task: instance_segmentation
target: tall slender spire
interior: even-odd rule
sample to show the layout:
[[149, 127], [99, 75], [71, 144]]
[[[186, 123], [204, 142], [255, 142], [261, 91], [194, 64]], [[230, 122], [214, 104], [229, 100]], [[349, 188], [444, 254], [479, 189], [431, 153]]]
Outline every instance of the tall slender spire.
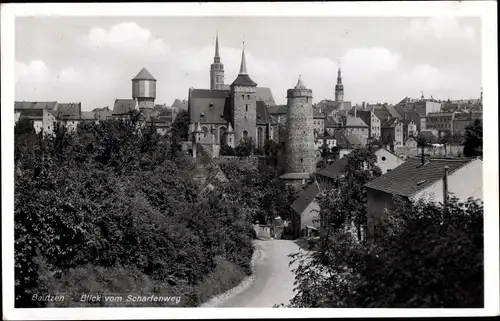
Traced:
[[342, 84], [342, 77], [341, 72], [341, 68], [339, 65], [337, 80], [337, 84]]
[[239, 75], [247, 75], [246, 63], [245, 56], [245, 45], [243, 41], [243, 49], [242, 53], [241, 64], [240, 68]]
[[306, 89], [305, 84], [304, 86], [303, 82], [301, 78], [301, 75], [299, 75], [299, 78], [297, 83], [295, 87], [295, 89]]
[[216, 38], [215, 53], [215, 58], [220, 58], [219, 53], [218, 35], [218, 33], [217, 31]]

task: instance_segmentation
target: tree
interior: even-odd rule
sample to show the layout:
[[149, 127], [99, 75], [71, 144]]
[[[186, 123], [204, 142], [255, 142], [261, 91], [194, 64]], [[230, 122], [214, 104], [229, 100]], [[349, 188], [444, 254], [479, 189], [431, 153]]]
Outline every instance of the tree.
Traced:
[[269, 157], [276, 157], [278, 153], [279, 146], [274, 140], [270, 139], [266, 139], [265, 143], [264, 144], [264, 154]]
[[464, 148], [464, 157], [471, 157], [482, 156], [483, 140], [483, 130], [482, 121], [479, 119], [475, 119], [471, 124], [466, 127], [465, 132], [465, 139], [463, 144]]
[[236, 145], [235, 151], [236, 155], [240, 157], [246, 157], [252, 155], [256, 148], [253, 138], [249, 137], [243, 137], [240, 141], [238, 145], [237, 147]]
[[350, 229], [354, 226], [356, 228], [358, 239], [362, 238], [361, 231], [366, 229], [366, 190], [364, 185], [372, 179], [381, 175], [380, 169], [375, 165], [376, 161], [376, 157], [372, 150], [367, 148], [357, 149], [345, 156], [348, 160], [347, 166], [333, 181], [334, 188], [319, 195], [320, 217], [323, 225], [329, 233], [341, 230]]
[[235, 156], [236, 154], [233, 148], [230, 146], [226, 144], [224, 144], [223, 146], [222, 144], [220, 151], [220, 155], [225, 156]]
[[397, 199], [395, 209], [389, 213], [389, 223], [386, 235], [374, 245], [365, 245], [355, 241], [348, 232], [320, 236], [319, 250], [311, 254], [297, 253], [290, 256], [300, 265], [294, 270], [297, 284], [295, 297], [290, 302], [290, 307], [393, 308], [479, 308], [484, 305], [483, 294], [484, 285], [483, 268], [483, 208], [482, 203], [472, 199], [462, 202], [452, 196], [447, 205], [449, 215], [443, 216], [442, 204]]
[[190, 118], [189, 114], [187, 110], [181, 110], [175, 118], [174, 122], [172, 124], [171, 133], [172, 131], [172, 136], [184, 141], [189, 140], [188, 135], [189, 130]]

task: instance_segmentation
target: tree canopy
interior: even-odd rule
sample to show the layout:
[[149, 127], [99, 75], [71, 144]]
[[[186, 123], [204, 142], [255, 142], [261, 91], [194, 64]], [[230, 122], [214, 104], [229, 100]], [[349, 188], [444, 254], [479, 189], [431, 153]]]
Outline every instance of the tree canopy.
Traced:
[[464, 156], [469, 157], [482, 156], [483, 140], [483, 127], [481, 119], [475, 119], [471, 124], [466, 127], [465, 131], [464, 144], [463, 142], [464, 150]]

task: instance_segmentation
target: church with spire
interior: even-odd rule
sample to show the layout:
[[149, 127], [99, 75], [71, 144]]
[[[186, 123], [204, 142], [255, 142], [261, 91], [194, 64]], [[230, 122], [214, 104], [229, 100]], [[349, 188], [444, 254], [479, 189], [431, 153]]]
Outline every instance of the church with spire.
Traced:
[[229, 86], [225, 84], [224, 66], [219, 51], [219, 38], [217, 34], [215, 44], [215, 53], [212, 64], [210, 64], [210, 89], [189, 89], [188, 102], [188, 111], [191, 120], [190, 133], [196, 135], [197, 141], [220, 145], [228, 145], [235, 148], [243, 138], [252, 138], [258, 147], [262, 147], [267, 139], [273, 140], [277, 138], [277, 124], [272, 118], [267, 107], [275, 105], [274, 99], [271, 90], [265, 87], [260, 87], [251, 77], [249, 71], [251, 67], [247, 69], [244, 44], [243, 45], [239, 74]]

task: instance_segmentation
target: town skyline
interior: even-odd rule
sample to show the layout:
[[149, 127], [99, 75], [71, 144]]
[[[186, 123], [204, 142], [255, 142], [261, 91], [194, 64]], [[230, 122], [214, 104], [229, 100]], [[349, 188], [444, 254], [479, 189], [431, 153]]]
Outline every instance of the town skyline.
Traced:
[[[338, 66], [341, 66], [346, 99], [355, 103], [387, 102], [395, 104], [405, 97], [419, 98], [422, 91], [426, 98], [445, 99], [473, 99], [479, 97], [481, 89], [481, 61], [480, 20], [472, 18], [315, 18], [265, 18], [151, 17], [147, 18], [91, 17], [85, 18], [16, 18], [16, 63], [15, 70], [16, 86], [15, 99], [27, 101], [64, 101], [81, 102], [83, 111], [112, 105], [115, 99], [130, 98], [130, 81], [143, 67], [147, 68], [158, 81], [157, 103], [170, 105], [175, 99], [187, 99], [189, 88], [210, 88], [209, 73], [214, 54], [216, 33], [219, 35], [220, 56], [225, 68], [225, 83], [230, 84], [237, 76], [243, 40], [245, 44], [248, 72], [259, 86], [271, 88], [276, 104], [285, 104], [286, 89], [292, 88], [300, 74], [307, 87], [313, 90], [313, 101], [318, 102], [324, 99], [333, 99]], [[315, 30], [333, 30], [328, 37]]]

